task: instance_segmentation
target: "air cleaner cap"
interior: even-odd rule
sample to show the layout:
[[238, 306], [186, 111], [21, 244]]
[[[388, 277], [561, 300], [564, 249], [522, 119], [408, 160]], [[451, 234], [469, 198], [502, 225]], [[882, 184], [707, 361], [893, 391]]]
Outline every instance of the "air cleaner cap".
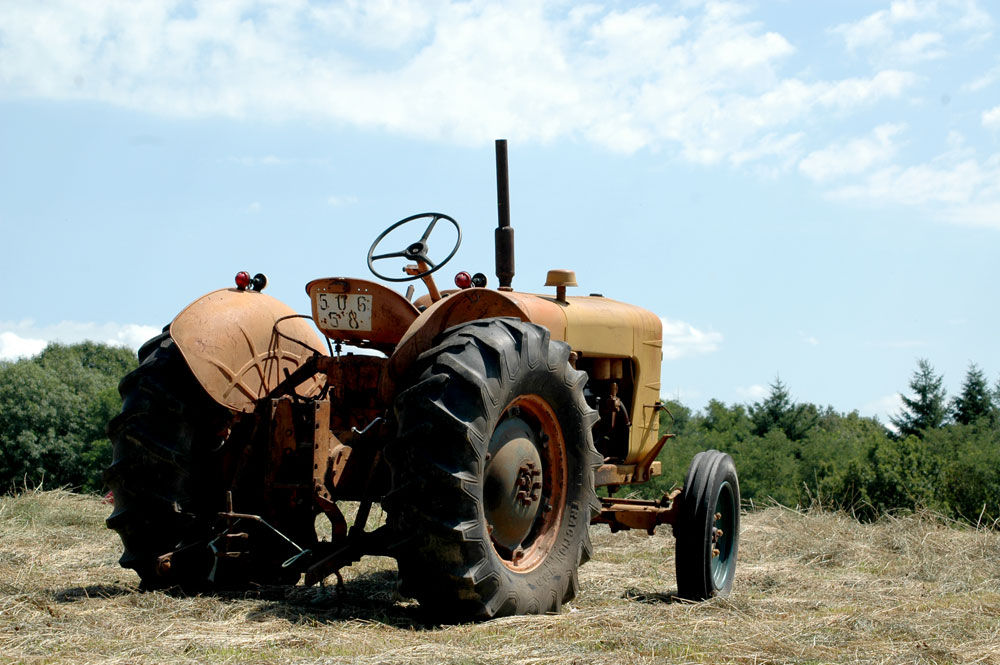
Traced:
[[548, 270], [545, 286], [561, 286], [565, 287], [572, 286], [578, 286], [576, 278], [575, 271], [562, 269]]

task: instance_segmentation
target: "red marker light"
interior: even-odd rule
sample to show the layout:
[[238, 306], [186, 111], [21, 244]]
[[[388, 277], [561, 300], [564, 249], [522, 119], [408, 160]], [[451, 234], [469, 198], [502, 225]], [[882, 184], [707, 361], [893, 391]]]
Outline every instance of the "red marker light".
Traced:
[[239, 271], [235, 277], [235, 281], [236, 285], [239, 290], [244, 290], [250, 285], [251, 281], [251, 277], [248, 272], [244, 271]]
[[469, 273], [465, 271], [461, 271], [455, 275], [454, 281], [457, 286], [462, 289], [469, 288], [472, 284], [472, 277]]

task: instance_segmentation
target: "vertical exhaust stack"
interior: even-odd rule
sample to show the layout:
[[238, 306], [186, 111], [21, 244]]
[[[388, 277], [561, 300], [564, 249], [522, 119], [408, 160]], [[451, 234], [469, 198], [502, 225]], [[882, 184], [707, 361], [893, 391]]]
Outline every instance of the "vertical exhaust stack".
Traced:
[[498, 226], [495, 232], [495, 254], [496, 272], [499, 282], [499, 290], [512, 291], [511, 285], [514, 274], [514, 231], [510, 223], [507, 147], [507, 141], [499, 138], [496, 142], [496, 163], [497, 185], [498, 215]]

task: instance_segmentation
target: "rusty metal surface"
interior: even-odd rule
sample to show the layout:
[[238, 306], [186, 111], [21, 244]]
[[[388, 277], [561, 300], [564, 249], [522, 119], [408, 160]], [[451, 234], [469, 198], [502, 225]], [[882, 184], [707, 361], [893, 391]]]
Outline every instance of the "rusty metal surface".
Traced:
[[332, 456], [331, 452], [334, 447], [341, 445], [330, 429], [330, 403], [328, 399], [314, 402], [315, 415], [314, 420], [313, 451], [313, 495], [318, 506], [325, 512], [334, 508], [335, 504], [332, 496], [327, 487], [327, 480], [329, 476]]
[[525, 573], [543, 564], [557, 541], [559, 528], [566, 512], [567, 458], [566, 444], [557, 415], [550, 404], [537, 395], [520, 395], [504, 411], [507, 425], [496, 428], [489, 444], [490, 458], [494, 455], [498, 474], [486, 476], [499, 482], [499, 493], [505, 497], [487, 516], [487, 525], [493, 545], [504, 566], [516, 572]]
[[312, 302], [312, 313], [314, 320], [319, 321], [316, 294], [327, 293], [334, 295], [364, 294], [372, 296], [371, 331], [355, 331], [348, 329], [322, 329], [323, 333], [331, 338], [362, 346], [369, 346], [382, 350], [391, 351], [418, 316], [418, 310], [402, 296], [393, 290], [382, 285], [368, 280], [349, 278], [325, 278], [311, 281], [305, 286]]
[[[170, 333], [195, 377], [210, 396], [221, 405], [236, 411], [251, 412], [257, 402], [284, 378], [286, 371], [291, 372], [315, 353], [325, 353], [325, 346], [313, 327], [306, 319], [294, 318], [283, 320], [277, 326], [282, 335], [274, 334], [275, 323], [282, 317], [296, 315], [291, 308], [268, 295], [259, 292], [223, 289], [205, 295], [186, 307], [170, 324]], [[303, 396], [315, 394], [321, 385], [317, 378], [300, 384], [297, 392]]]
[[400, 377], [420, 353], [429, 348], [438, 334], [448, 328], [461, 323], [478, 319], [498, 317], [512, 317], [536, 323], [549, 329], [553, 339], [563, 340], [566, 331], [565, 317], [560, 306], [537, 296], [519, 293], [494, 291], [486, 288], [469, 288], [451, 293], [426, 309], [402, 338], [390, 358], [389, 371], [391, 377]]
[[317, 367], [326, 374], [328, 390], [331, 403], [330, 428], [346, 444], [352, 436], [351, 428], [363, 429], [384, 412], [394, 396], [383, 377], [388, 359], [376, 356], [346, 355], [320, 358]]
[[[637, 465], [631, 464], [624, 464], [604, 463], [595, 472], [595, 486], [616, 486], [642, 482], [643, 474], [639, 473]], [[649, 466], [645, 476], [647, 480], [651, 477], [661, 475], [662, 470], [660, 461], [653, 461]]]
[[656, 475], [660, 475], [661, 471], [660, 462], [654, 461], [668, 440], [677, 436], [673, 434], [667, 434], [660, 437], [655, 444], [646, 451], [645, 456], [636, 466], [636, 471], [633, 481], [637, 483], [646, 482]]
[[601, 513], [592, 520], [593, 524], [603, 523], [608, 524], [613, 532], [632, 529], [641, 529], [652, 535], [656, 527], [662, 524], [675, 524], [679, 510], [679, 502], [675, 500], [681, 494], [681, 490], [675, 490], [658, 501], [633, 499], [601, 498], [602, 508]]
[[287, 474], [285, 462], [295, 454], [297, 449], [297, 441], [291, 397], [284, 397], [271, 401], [270, 406], [270, 442], [264, 480], [264, 487], [269, 491], [288, 484], [288, 479], [281, 477]]
[[331, 412], [329, 399], [325, 399], [314, 402], [315, 415], [314, 419], [313, 454], [313, 497], [317, 506], [328, 518], [331, 524], [332, 536], [334, 540], [344, 537], [347, 531], [346, 519], [334, 500], [331, 490], [331, 471], [338, 456], [333, 451], [344, 447], [330, 429]]

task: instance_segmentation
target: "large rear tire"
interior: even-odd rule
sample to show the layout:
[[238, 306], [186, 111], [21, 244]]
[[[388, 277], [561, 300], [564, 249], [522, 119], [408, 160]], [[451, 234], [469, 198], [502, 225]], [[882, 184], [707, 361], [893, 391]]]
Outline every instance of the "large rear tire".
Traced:
[[508, 615], [556, 612], [578, 592], [577, 568], [591, 557], [589, 522], [600, 509], [594, 486], [594, 470], [602, 461], [593, 444], [591, 429], [598, 416], [583, 399], [586, 374], [569, 367], [569, 346], [551, 340], [546, 328], [512, 319], [489, 319], [470, 322], [444, 332], [437, 345], [417, 358], [410, 387], [399, 394], [395, 407], [399, 437], [386, 449], [394, 488], [384, 501], [389, 525], [400, 539], [396, 550], [402, 589], [438, 617], [453, 620], [484, 619]]
[[123, 399], [123, 411], [109, 423], [108, 430], [113, 446], [113, 462], [105, 473], [105, 480], [114, 495], [114, 510], [107, 520], [108, 527], [118, 532], [125, 548], [119, 564], [137, 572], [145, 588], [195, 583], [208, 575], [213, 561], [206, 555], [203, 562], [195, 560], [182, 570], [158, 570], [157, 557], [204, 537], [211, 521], [206, 517], [222, 508], [218, 503], [218, 475], [206, 461], [206, 454], [220, 445], [230, 412], [212, 401], [194, 378], [169, 334], [165, 332], [143, 345], [139, 352], [140, 366], [120, 381], [119, 391]]
[[740, 492], [735, 466], [730, 456], [715, 449], [696, 454], [687, 473], [680, 501], [680, 514], [674, 530], [676, 541], [675, 563], [679, 597], [689, 600], [699, 601], [718, 596], [727, 596], [732, 589], [738, 550], [740, 515]]

